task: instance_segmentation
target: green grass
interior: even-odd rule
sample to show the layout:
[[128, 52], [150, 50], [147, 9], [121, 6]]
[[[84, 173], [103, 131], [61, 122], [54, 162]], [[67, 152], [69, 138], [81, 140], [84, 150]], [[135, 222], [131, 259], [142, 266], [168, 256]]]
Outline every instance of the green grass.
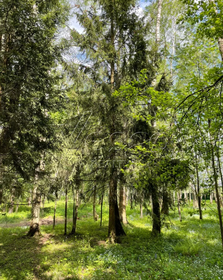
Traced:
[[[27, 229], [17, 227], [13, 228], [0, 228], [0, 279], [21, 279], [60, 280], [65, 279], [88, 280], [139, 279], [143, 280], [152, 279], [181, 280], [212, 280], [223, 279], [223, 253], [220, 238], [220, 232], [214, 204], [204, 210], [204, 220], [200, 221], [196, 211], [191, 216], [192, 207], [185, 207], [182, 212], [183, 222], [179, 221], [176, 210], [171, 212], [169, 219], [165, 220], [161, 236], [155, 239], [151, 234], [151, 217], [145, 216], [141, 220], [139, 208], [127, 211], [129, 224], [125, 229], [127, 236], [123, 237], [120, 244], [91, 247], [91, 239], [107, 240], [108, 210], [106, 206], [102, 229], [99, 221], [93, 221], [91, 205], [81, 206], [78, 223], [77, 236], [67, 237], [63, 236], [64, 228], [63, 224], [58, 224], [54, 231], [51, 226], [41, 226], [42, 235], [34, 238], [24, 238]], [[49, 208], [42, 216], [52, 216], [53, 210], [53, 203], [45, 206]], [[59, 202], [58, 207], [58, 215], [63, 217], [63, 202]], [[11, 215], [20, 217], [20, 212]], [[71, 206], [68, 214], [72, 215]], [[71, 231], [71, 223], [67, 227]], [[22, 215], [26, 216], [24, 211]]]

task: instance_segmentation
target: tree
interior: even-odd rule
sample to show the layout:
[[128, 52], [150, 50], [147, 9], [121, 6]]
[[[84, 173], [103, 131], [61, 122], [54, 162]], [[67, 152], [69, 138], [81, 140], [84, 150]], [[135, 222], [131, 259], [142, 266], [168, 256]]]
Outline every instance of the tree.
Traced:
[[[117, 200], [117, 179], [118, 171], [117, 152], [115, 147], [115, 143], [119, 131], [122, 130], [122, 121], [123, 113], [120, 109], [117, 101], [112, 94], [123, 82], [137, 75], [141, 69], [148, 68], [146, 45], [144, 38], [144, 29], [143, 22], [139, 21], [135, 12], [135, 1], [131, 0], [125, 1], [118, 1], [114, 0], [110, 1], [104, 0], [96, 1], [83, 8], [84, 7], [76, 4], [76, 16], [79, 23], [84, 28], [84, 32], [81, 34], [74, 30], [70, 33], [72, 34], [73, 45], [78, 47], [86, 59], [85, 64], [81, 63], [79, 64], [82, 69], [94, 82], [94, 88], [88, 89], [88, 97], [96, 120], [100, 120], [99, 123], [103, 129], [103, 133], [105, 136], [103, 151], [103, 159], [110, 163], [107, 168], [109, 168], [109, 226], [108, 233], [111, 241], [114, 242], [117, 236], [125, 234], [120, 221]], [[153, 71], [148, 71], [148, 75], [153, 75]]]
[[[0, 168], [3, 170], [10, 166], [13, 173], [25, 179], [34, 181], [36, 176], [40, 177], [40, 173], [45, 173], [39, 170], [40, 163], [45, 151], [55, 147], [54, 143], [55, 142], [53, 127], [53, 122], [50, 113], [61, 106], [61, 97], [60, 77], [56, 74], [55, 67], [60, 55], [59, 47], [54, 44], [55, 34], [60, 24], [64, 21], [65, 17], [63, 5], [58, 1], [49, 1], [45, 2], [20, 0], [16, 2], [11, 0], [3, 0], [0, 6], [0, 119], [0, 151], [1, 157]], [[2, 172], [3, 178], [8, 175]], [[3, 185], [1, 180], [1, 189], [3, 189]]]

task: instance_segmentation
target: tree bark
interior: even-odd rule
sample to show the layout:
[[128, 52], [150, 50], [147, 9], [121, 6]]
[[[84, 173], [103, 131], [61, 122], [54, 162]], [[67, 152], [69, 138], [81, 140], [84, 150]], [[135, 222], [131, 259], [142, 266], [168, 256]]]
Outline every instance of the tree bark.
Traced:
[[[221, 206], [219, 193], [218, 188], [218, 177], [216, 169], [215, 161], [214, 144], [214, 139], [212, 137], [210, 131], [209, 133], [210, 141], [211, 153], [212, 171], [213, 169], [214, 181], [215, 191], [217, 203], [217, 207], [219, 219], [220, 230], [221, 234], [222, 247], [223, 249], [223, 226], [222, 221]], [[210, 130], [211, 125], [211, 121], [209, 118], [208, 122], [208, 126]]]
[[221, 166], [220, 154], [219, 149], [218, 147], [217, 155], [218, 163], [218, 167], [221, 180], [221, 190], [222, 188], [221, 197], [221, 207], [222, 205], [223, 191], [223, 176]]
[[57, 202], [57, 197], [55, 200], [54, 210], [53, 223], [53, 230], [55, 228], [56, 222], [56, 216]]
[[222, 219], [221, 208], [219, 195], [218, 186], [217, 174], [216, 169], [214, 155], [213, 145], [211, 143], [211, 155], [212, 165], [214, 176], [215, 189], [217, 202], [217, 207], [219, 219], [219, 222], [221, 234], [222, 247], [223, 249], [223, 230]]
[[198, 157], [196, 152], [195, 154], [195, 162], [196, 160], [195, 165], [196, 172], [197, 186], [197, 197], [198, 201], [199, 213], [200, 219], [202, 219], [202, 214], [201, 201], [200, 186], [199, 172], [198, 169]]
[[33, 190], [32, 208], [32, 219], [29, 231], [26, 235], [31, 237], [35, 235], [40, 233], [40, 223], [39, 225], [40, 217], [40, 201], [41, 197], [40, 192], [39, 192], [37, 183], [35, 183]]
[[112, 167], [110, 182], [109, 189], [109, 227], [108, 234], [109, 238], [112, 243], [116, 242], [116, 239], [118, 236], [125, 235], [119, 216], [119, 213], [117, 201], [117, 171], [115, 167]]
[[152, 232], [155, 236], [159, 234], [160, 234], [161, 230], [161, 226], [160, 211], [159, 199], [157, 190], [157, 186], [156, 185], [152, 185], [151, 191], [152, 201], [153, 215], [152, 213], [153, 221], [153, 225]]
[[72, 234], [72, 235], [76, 233], [77, 223], [78, 214], [79, 202], [79, 185], [77, 189], [76, 187], [76, 190], [73, 190], [73, 221], [72, 230], [70, 234]]
[[180, 207], [181, 201], [180, 203], [181, 196], [179, 192], [177, 193], [178, 201], [178, 211], [180, 222], [182, 222], [181, 208]]
[[160, 37], [160, 34], [161, 18], [162, 8], [162, 4], [163, 0], [158, 0], [157, 18], [156, 25], [156, 40], [157, 50], [160, 42], [161, 35]]
[[67, 210], [68, 196], [68, 190], [66, 185], [65, 194], [65, 218], [64, 231], [64, 235], [67, 235]]
[[[111, 145], [112, 149], [110, 157], [111, 168], [110, 171], [109, 194], [109, 223], [108, 234], [109, 238], [112, 243], [116, 242], [116, 237], [121, 235], [125, 235], [119, 216], [119, 213], [117, 201], [117, 170], [115, 164], [115, 144], [114, 146], [115, 141], [116, 123], [116, 118], [115, 111], [112, 111], [111, 121], [110, 128], [109, 132], [110, 132]], [[111, 39], [110, 43], [113, 53], [111, 54], [110, 69], [111, 76], [110, 80], [111, 86], [111, 102], [110, 107], [115, 108], [114, 100], [112, 97], [112, 92], [114, 91], [115, 79], [115, 52], [114, 54], [115, 46], [115, 37], [114, 14], [114, 9], [115, 1], [111, 0], [111, 26], [110, 24], [111, 32]]]
[[102, 227], [103, 215], [103, 203], [104, 193], [104, 189], [102, 192], [101, 198], [101, 202], [100, 200], [101, 204], [101, 212], [100, 223], [100, 227]]
[[96, 222], [98, 220], [98, 216], [96, 212], [96, 184], [93, 188], [93, 217]]
[[128, 222], [127, 223], [126, 208], [126, 188], [124, 184], [125, 184], [124, 175], [125, 174], [121, 174], [120, 182], [120, 186], [119, 203], [119, 209], [120, 219], [123, 224], [127, 224]]

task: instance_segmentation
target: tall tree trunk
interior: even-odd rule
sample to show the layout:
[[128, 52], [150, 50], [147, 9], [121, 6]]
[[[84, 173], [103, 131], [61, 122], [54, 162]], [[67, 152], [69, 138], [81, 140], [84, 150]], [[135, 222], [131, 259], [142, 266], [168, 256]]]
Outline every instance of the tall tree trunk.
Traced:
[[109, 228], [108, 233], [110, 241], [113, 243], [116, 241], [116, 237], [118, 236], [125, 235], [119, 216], [119, 213], [117, 201], [117, 172], [116, 167], [112, 167], [110, 182], [109, 191]]
[[[110, 176], [109, 189], [109, 223], [108, 234], [110, 242], [114, 243], [116, 241], [116, 237], [121, 235], [125, 235], [119, 216], [119, 213], [117, 201], [117, 170], [115, 166], [115, 144], [114, 146], [115, 141], [116, 123], [116, 116], [115, 111], [112, 111], [110, 129], [110, 133], [111, 145], [112, 149], [110, 158], [111, 162]], [[111, 55], [110, 69], [111, 76], [110, 80], [111, 86], [111, 102], [110, 107], [114, 110], [115, 107], [114, 100], [112, 97], [112, 92], [114, 91], [115, 79], [115, 36], [114, 15], [114, 11], [115, 1], [111, 0], [111, 9], [112, 7], [111, 16], [111, 48], [113, 52]]]
[[101, 214], [100, 217], [101, 215], [100, 220], [100, 227], [102, 227], [103, 215], [103, 204], [104, 194], [104, 190], [102, 190], [101, 201], [100, 202], [101, 206], [100, 204], [101, 208]]
[[76, 186], [78, 187], [74, 190], [73, 188], [73, 221], [72, 230], [70, 234], [72, 234], [72, 235], [76, 233], [77, 223], [78, 212], [79, 204], [79, 186]]
[[[3, 183], [2, 185], [3, 181], [2, 182], [3, 171], [2, 173], [3, 167], [2, 163], [3, 159], [1, 155], [0, 158], [0, 207], [3, 202]], [[1, 101], [1, 85], [0, 87], [0, 103]], [[1, 40], [1, 35], [0, 38]]]
[[56, 216], [57, 202], [57, 197], [55, 200], [54, 210], [53, 223], [53, 230], [55, 228], [56, 222]]
[[178, 203], [178, 211], [180, 222], [182, 222], [181, 207], [180, 209], [181, 201], [181, 196], [179, 192], [177, 193]]
[[162, 8], [162, 4], [163, 0], [158, 0], [157, 18], [156, 25], [156, 40], [157, 50], [160, 43], [160, 38], [161, 38], [160, 34], [161, 18]]
[[211, 153], [212, 167], [214, 175], [214, 180], [216, 196], [217, 203], [217, 207], [219, 219], [219, 222], [221, 234], [222, 246], [223, 248], [223, 232], [222, 217], [221, 210], [220, 199], [219, 195], [218, 186], [217, 173], [215, 164], [214, 151], [213, 145], [211, 143]]
[[3, 202], [3, 190], [1, 185], [0, 188], [0, 206]]
[[218, 166], [221, 182], [221, 190], [222, 188], [221, 195], [221, 205], [222, 207], [222, 202], [223, 198], [222, 200], [223, 196], [223, 176], [221, 167], [220, 152], [218, 147], [217, 156], [218, 162]]
[[156, 235], [160, 234], [161, 230], [161, 226], [160, 211], [159, 199], [157, 190], [157, 186], [156, 185], [152, 185], [151, 192], [152, 200], [153, 216], [152, 214], [153, 220], [153, 225], [152, 232], [155, 236]]
[[121, 174], [120, 181], [120, 186], [119, 203], [119, 209], [120, 219], [123, 224], [127, 224], [128, 222], [127, 223], [126, 208], [126, 188], [124, 184], [125, 184], [124, 174]]
[[191, 199], [192, 201], [191, 197], [192, 193], [191, 190], [191, 186], [189, 189], [189, 205], [191, 205]]
[[173, 205], [175, 205], [175, 191], [173, 191], [173, 196], [172, 194], [173, 200]]
[[[219, 193], [218, 188], [218, 177], [216, 169], [215, 163], [214, 144], [214, 138], [213, 140], [210, 131], [209, 133], [210, 140], [211, 152], [211, 157], [212, 167], [214, 178], [215, 194], [216, 192], [217, 207], [219, 219], [220, 230], [221, 234], [222, 247], [223, 249], [223, 226], [222, 221], [221, 206]], [[208, 122], [208, 126], [210, 130], [211, 125], [211, 121], [209, 118]]]
[[196, 171], [197, 187], [197, 193], [198, 203], [199, 211], [200, 219], [202, 219], [202, 214], [201, 201], [200, 186], [199, 174], [198, 165], [198, 157], [196, 152], [195, 154], [195, 162], [196, 160], [195, 167]]
[[67, 235], [67, 211], [68, 197], [68, 190], [66, 185], [65, 194], [65, 218], [64, 231], [64, 235]]
[[39, 225], [40, 219], [40, 202], [41, 196], [39, 191], [37, 182], [36, 181], [33, 190], [32, 208], [32, 219], [29, 231], [26, 235], [31, 237], [35, 235], [40, 233], [40, 223]]
[[176, 19], [173, 15], [172, 22], [172, 56], [170, 62], [170, 71], [171, 79], [173, 79], [173, 62], [175, 54], [176, 44]]
[[93, 217], [96, 222], [98, 220], [98, 216], [96, 212], [96, 184], [93, 188]]

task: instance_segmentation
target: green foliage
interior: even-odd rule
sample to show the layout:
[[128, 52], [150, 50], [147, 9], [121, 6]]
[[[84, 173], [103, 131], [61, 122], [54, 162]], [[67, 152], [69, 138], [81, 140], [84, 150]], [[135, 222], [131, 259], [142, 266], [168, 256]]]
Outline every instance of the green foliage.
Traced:
[[[81, 208], [78, 223], [77, 236], [65, 238], [63, 234], [64, 224], [57, 224], [54, 232], [51, 225], [42, 227], [42, 235], [34, 238], [23, 238], [28, 229], [22, 228], [0, 228], [0, 279], [18, 279], [31, 280], [36, 278], [43, 279], [77, 279], [121, 279], [131, 280], [135, 279], [186, 280], [190, 279], [194, 280], [201, 279], [207, 280], [212, 279], [221, 279], [223, 266], [221, 247], [219, 236], [219, 228], [216, 218], [210, 215], [212, 210], [204, 211], [205, 221], [199, 221], [199, 217], [188, 217], [189, 206], [183, 209], [182, 214], [186, 219], [181, 223], [174, 212], [170, 213], [171, 222], [168, 228], [164, 228], [162, 234], [159, 238], [155, 238], [150, 235], [151, 225], [151, 217], [140, 218], [140, 211], [138, 207], [134, 210], [127, 209], [129, 225], [125, 227], [127, 235], [120, 240], [121, 244], [109, 245], [105, 241], [104, 245], [91, 247], [91, 240], [94, 239], [106, 241], [107, 236], [108, 209], [106, 205], [103, 222], [103, 227], [99, 228], [99, 222], [95, 222], [91, 214], [91, 205]], [[53, 210], [53, 204], [45, 205]], [[62, 200], [58, 209], [62, 208]]]
[[186, 15], [185, 19], [190, 21], [193, 25], [198, 23], [197, 27], [197, 31], [200, 36], [203, 37], [203, 35], [207, 36], [209, 38], [213, 38], [215, 39], [222, 38], [223, 36], [222, 28], [221, 27], [223, 23], [223, 4], [221, 0], [213, 1], [205, 1], [183, 0], [184, 3], [187, 4], [187, 8], [185, 13]]
[[49, 113], [60, 108], [62, 100], [62, 91], [60, 83], [61, 78], [56, 72], [56, 64], [60, 59], [61, 50], [55, 43], [55, 34], [60, 26], [65, 20], [64, 8], [60, 1], [47, 1], [47, 4], [41, 1], [27, 1], [21, 0], [19, 1], [3, 0], [0, 6], [0, 40], [1, 44], [0, 67], [0, 88], [1, 92], [0, 113], [0, 124], [1, 128], [0, 145], [0, 152], [3, 156], [3, 165], [12, 167], [14, 172], [18, 172], [23, 177], [27, 179], [32, 178], [44, 151], [55, 148], [55, 136], [53, 126], [53, 121]]
[[202, 249], [202, 245], [199, 243], [194, 242], [192, 239], [188, 239], [185, 241], [183, 241], [176, 244], [173, 248], [175, 252], [180, 253], [183, 255], [187, 255], [190, 256], [198, 254], [198, 252]]

